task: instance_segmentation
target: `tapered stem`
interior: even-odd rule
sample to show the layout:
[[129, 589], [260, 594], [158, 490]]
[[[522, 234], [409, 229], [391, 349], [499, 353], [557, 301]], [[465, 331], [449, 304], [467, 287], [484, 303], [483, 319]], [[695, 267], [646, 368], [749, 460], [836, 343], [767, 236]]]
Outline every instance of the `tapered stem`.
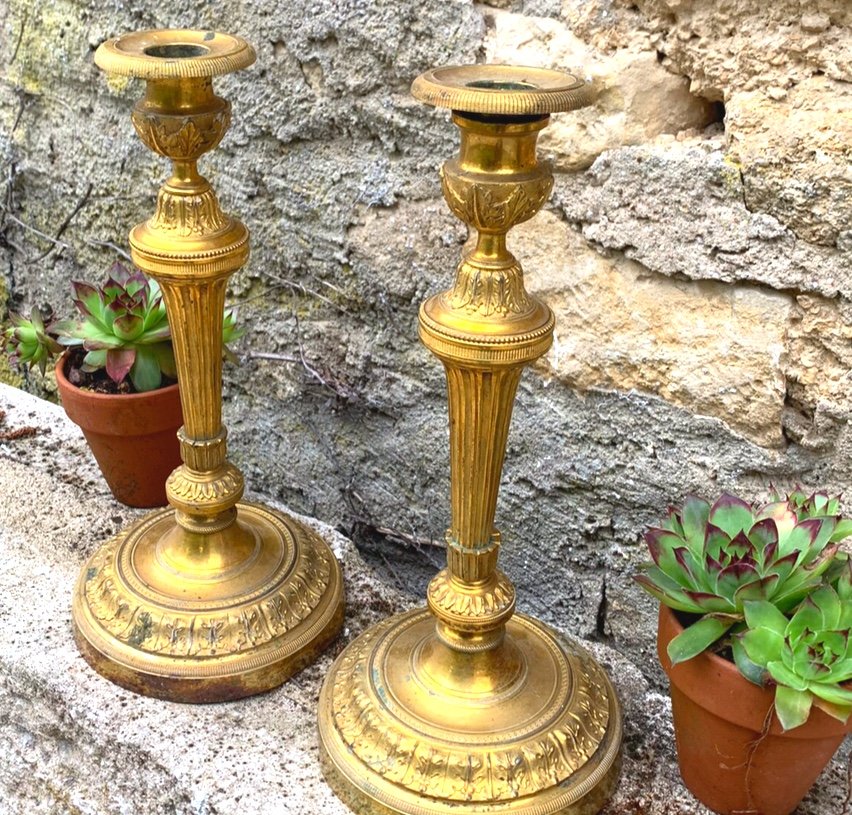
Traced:
[[222, 429], [221, 410], [222, 368], [222, 322], [227, 279], [221, 278], [215, 281], [184, 284], [163, 280], [161, 285], [168, 313], [175, 316], [170, 323], [179, 380], [193, 383], [193, 390], [183, 389], [182, 402], [185, 435], [190, 439], [209, 440], [218, 436]]
[[429, 607], [437, 618], [438, 642], [423, 651], [421, 659], [429, 672], [448, 658], [442, 649], [477, 655], [481, 667], [514, 664], [513, 647], [504, 643], [505, 624], [514, 612], [515, 592], [509, 579], [497, 569], [500, 537], [493, 525], [514, 399], [523, 368], [544, 353], [552, 342], [553, 318], [549, 308], [525, 292], [521, 265], [506, 247], [506, 233], [516, 224], [533, 216], [545, 201], [553, 182], [549, 172], [536, 162], [535, 143], [548, 117], [472, 117], [456, 114], [453, 119], [463, 132], [459, 157], [445, 163], [442, 173], [444, 196], [455, 214], [479, 232], [475, 246], [461, 260], [453, 288], [428, 300], [421, 310], [420, 325], [422, 342], [442, 360], [446, 369], [449, 405], [452, 521], [447, 535], [448, 567], [433, 579], [428, 590]]
[[[451, 542], [467, 550], [489, 546], [492, 537], [498, 493], [515, 394], [522, 370], [521, 366], [491, 370], [471, 369], [447, 362], [446, 369], [449, 403], [452, 519], [450, 537]], [[468, 582], [476, 579], [473, 575], [463, 574], [454, 575]]]
[[179, 529], [164, 542], [164, 558], [174, 563], [188, 561], [187, 552], [210, 551], [210, 564], [222, 562], [222, 549], [230, 547], [237, 558], [253, 548], [243, 532], [235, 527], [236, 505], [244, 490], [242, 473], [227, 461], [226, 435], [221, 408], [224, 299], [228, 277], [245, 263], [248, 255], [248, 232], [240, 222], [223, 213], [209, 182], [197, 172], [197, 159], [218, 144], [230, 124], [230, 104], [214, 94], [210, 77], [149, 79], [145, 96], [136, 106], [131, 117], [138, 134], [148, 147], [172, 161], [173, 173], [160, 189], [155, 216], [131, 231], [131, 247], [135, 263], [160, 283], [168, 312], [181, 391], [184, 425], [179, 433], [183, 465], [173, 472], [166, 485], [169, 502], [175, 509]]

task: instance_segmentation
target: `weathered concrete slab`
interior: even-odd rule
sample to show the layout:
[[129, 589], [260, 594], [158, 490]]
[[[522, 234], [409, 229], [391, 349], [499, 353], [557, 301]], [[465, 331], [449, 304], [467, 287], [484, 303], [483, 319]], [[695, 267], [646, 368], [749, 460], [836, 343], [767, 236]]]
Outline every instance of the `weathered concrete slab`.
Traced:
[[[5, 815], [151, 815], [170, 814], [343, 815], [348, 812], [325, 784], [319, 771], [314, 720], [319, 687], [334, 654], [365, 626], [413, 602], [381, 582], [363, 562], [351, 542], [326, 525], [308, 519], [331, 544], [345, 569], [349, 613], [344, 634], [326, 655], [280, 689], [261, 697], [223, 705], [187, 706], [146, 699], [116, 688], [92, 672], [75, 650], [70, 628], [70, 596], [79, 566], [98, 543], [140, 514], [112, 501], [79, 434], [60, 408], [5, 386], [0, 386], [0, 439], [0, 486], [0, 814]], [[626, 709], [627, 729], [624, 777], [618, 794], [606, 811], [607, 815], [705, 815], [677, 778], [667, 697], [649, 684], [654, 656], [647, 653], [647, 664], [635, 665], [607, 645], [588, 643], [615, 680]], [[827, 771], [798, 815], [832, 815], [846, 812], [845, 757], [840, 756]], [[8, 431], [23, 427], [35, 427], [36, 434], [7, 440]]]

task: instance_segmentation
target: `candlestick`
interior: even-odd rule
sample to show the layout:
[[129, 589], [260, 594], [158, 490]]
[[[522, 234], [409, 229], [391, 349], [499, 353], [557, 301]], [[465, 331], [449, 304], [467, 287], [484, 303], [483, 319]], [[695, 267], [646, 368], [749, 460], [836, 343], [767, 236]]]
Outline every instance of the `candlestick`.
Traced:
[[453, 213], [478, 232], [475, 247], [463, 256], [452, 288], [429, 299], [420, 310], [420, 338], [445, 366], [449, 399], [452, 522], [447, 534], [448, 566], [429, 583], [426, 608], [394, 616], [365, 632], [345, 649], [327, 675], [320, 699], [319, 728], [323, 766], [328, 782], [356, 812], [418, 815], [488, 813], [590, 815], [611, 795], [619, 772], [622, 731], [620, 706], [605, 672], [582, 648], [534, 618], [515, 613], [515, 589], [507, 576], [496, 568], [501, 536], [493, 524], [513, 401], [523, 368], [548, 351], [555, 321], [549, 307], [525, 291], [520, 263], [506, 248], [506, 232], [536, 214], [551, 193], [552, 175], [536, 158], [536, 139], [553, 112], [579, 108], [591, 100], [586, 84], [561, 72], [504, 66], [477, 65], [436, 69], [415, 79], [411, 92], [424, 103], [450, 108], [462, 135], [459, 157], [443, 164], [442, 191]]
[[184, 419], [179, 435], [183, 464], [168, 477], [166, 489], [171, 508], [152, 513], [99, 548], [84, 566], [72, 600], [75, 637], [82, 654], [97, 671], [118, 684], [144, 694], [178, 701], [207, 702], [239, 698], [274, 688], [314, 658], [334, 638], [343, 622], [342, 572], [327, 544], [303, 523], [263, 505], [243, 501], [244, 475], [226, 458], [226, 433], [221, 414], [222, 322], [227, 278], [245, 263], [249, 254], [248, 231], [240, 221], [223, 213], [210, 183], [198, 173], [197, 159], [217, 145], [230, 125], [231, 105], [213, 92], [212, 78], [253, 64], [254, 49], [241, 38], [210, 31], [176, 30], [135, 32], [103, 43], [94, 58], [106, 73], [146, 79], [146, 95], [132, 110], [133, 126], [147, 147], [172, 161], [173, 173], [159, 191], [155, 214], [129, 233], [133, 263], [160, 282], [172, 331]]

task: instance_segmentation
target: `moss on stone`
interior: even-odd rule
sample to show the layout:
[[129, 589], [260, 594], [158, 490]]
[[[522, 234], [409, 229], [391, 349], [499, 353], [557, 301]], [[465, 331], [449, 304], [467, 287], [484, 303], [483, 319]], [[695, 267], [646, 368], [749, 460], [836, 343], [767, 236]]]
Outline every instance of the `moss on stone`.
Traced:
[[30, 94], [37, 95], [42, 93], [47, 86], [56, 84], [57, 73], [62, 73], [62, 67], [75, 65], [75, 45], [81, 41], [85, 41], [85, 30], [76, 4], [65, 0], [58, 0], [54, 3], [42, 3], [34, 4], [28, 0], [12, 0], [10, 10], [8, 27], [12, 34], [16, 59], [7, 68], [7, 79]]
[[[22, 375], [10, 365], [4, 350], [0, 354], [0, 383], [7, 384], [21, 389], [24, 385], [24, 379]], [[7, 315], [8, 293], [8, 288], [4, 278], [0, 275], [0, 314]], [[3, 338], [7, 329], [10, 325], [8, 319], [0, 320], [0, 338]], [[5, 342], [2, 342], [2, 349], [5, 349]]]
[[743, 191], [742, 170], [742, 164], [732, 156], [726, 153], [722, 161], [721, 176], [723, 184], [728, 191], [738, 198], [742, 195]]
[[24, 379], [19, 372], [12, 368], [4, 353], [0, 357], [0, 383], [23, 389], [24, 383]]

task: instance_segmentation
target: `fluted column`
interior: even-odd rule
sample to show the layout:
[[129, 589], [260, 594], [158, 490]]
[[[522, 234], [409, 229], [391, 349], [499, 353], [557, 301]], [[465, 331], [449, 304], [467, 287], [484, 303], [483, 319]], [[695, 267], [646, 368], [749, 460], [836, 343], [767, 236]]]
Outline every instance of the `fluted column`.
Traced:
[[[493, 524], [514, 400], [523, 367], [546, 352], [552, 340], [553, 318], [549, 308], [525, 291], [521, 264], [507, 248], [505, 235], [514, 225], [532, 217], [545, 201], [553, 185], [549, 169], [537, 162], [535, 147], [538, 132], [547, 124], [547, 116], [528, 117], [528, 121], [485, 121], [473, 116], [453, 115], [462, 135], [459, 156], [445, 163], [441, 173], [444, 196], [453, 212], [477, 232], [476, 244], [460, 261], [453, 288], [426, 301], [420, 312], [421, 339], [445, 364], [449, 404], [452, 522], [447, 534], [448, 567], [433, 579], [428, 592], [429, 607], [436, 616], [439, 639], [451, 648], [484, 652], [502, 645], [504, 627], [514, 610], [515, 590], [507, 577], [497, 570], [500, 538]], [[423, 658], [440, 659], [440, 654], [430, 652]]]

